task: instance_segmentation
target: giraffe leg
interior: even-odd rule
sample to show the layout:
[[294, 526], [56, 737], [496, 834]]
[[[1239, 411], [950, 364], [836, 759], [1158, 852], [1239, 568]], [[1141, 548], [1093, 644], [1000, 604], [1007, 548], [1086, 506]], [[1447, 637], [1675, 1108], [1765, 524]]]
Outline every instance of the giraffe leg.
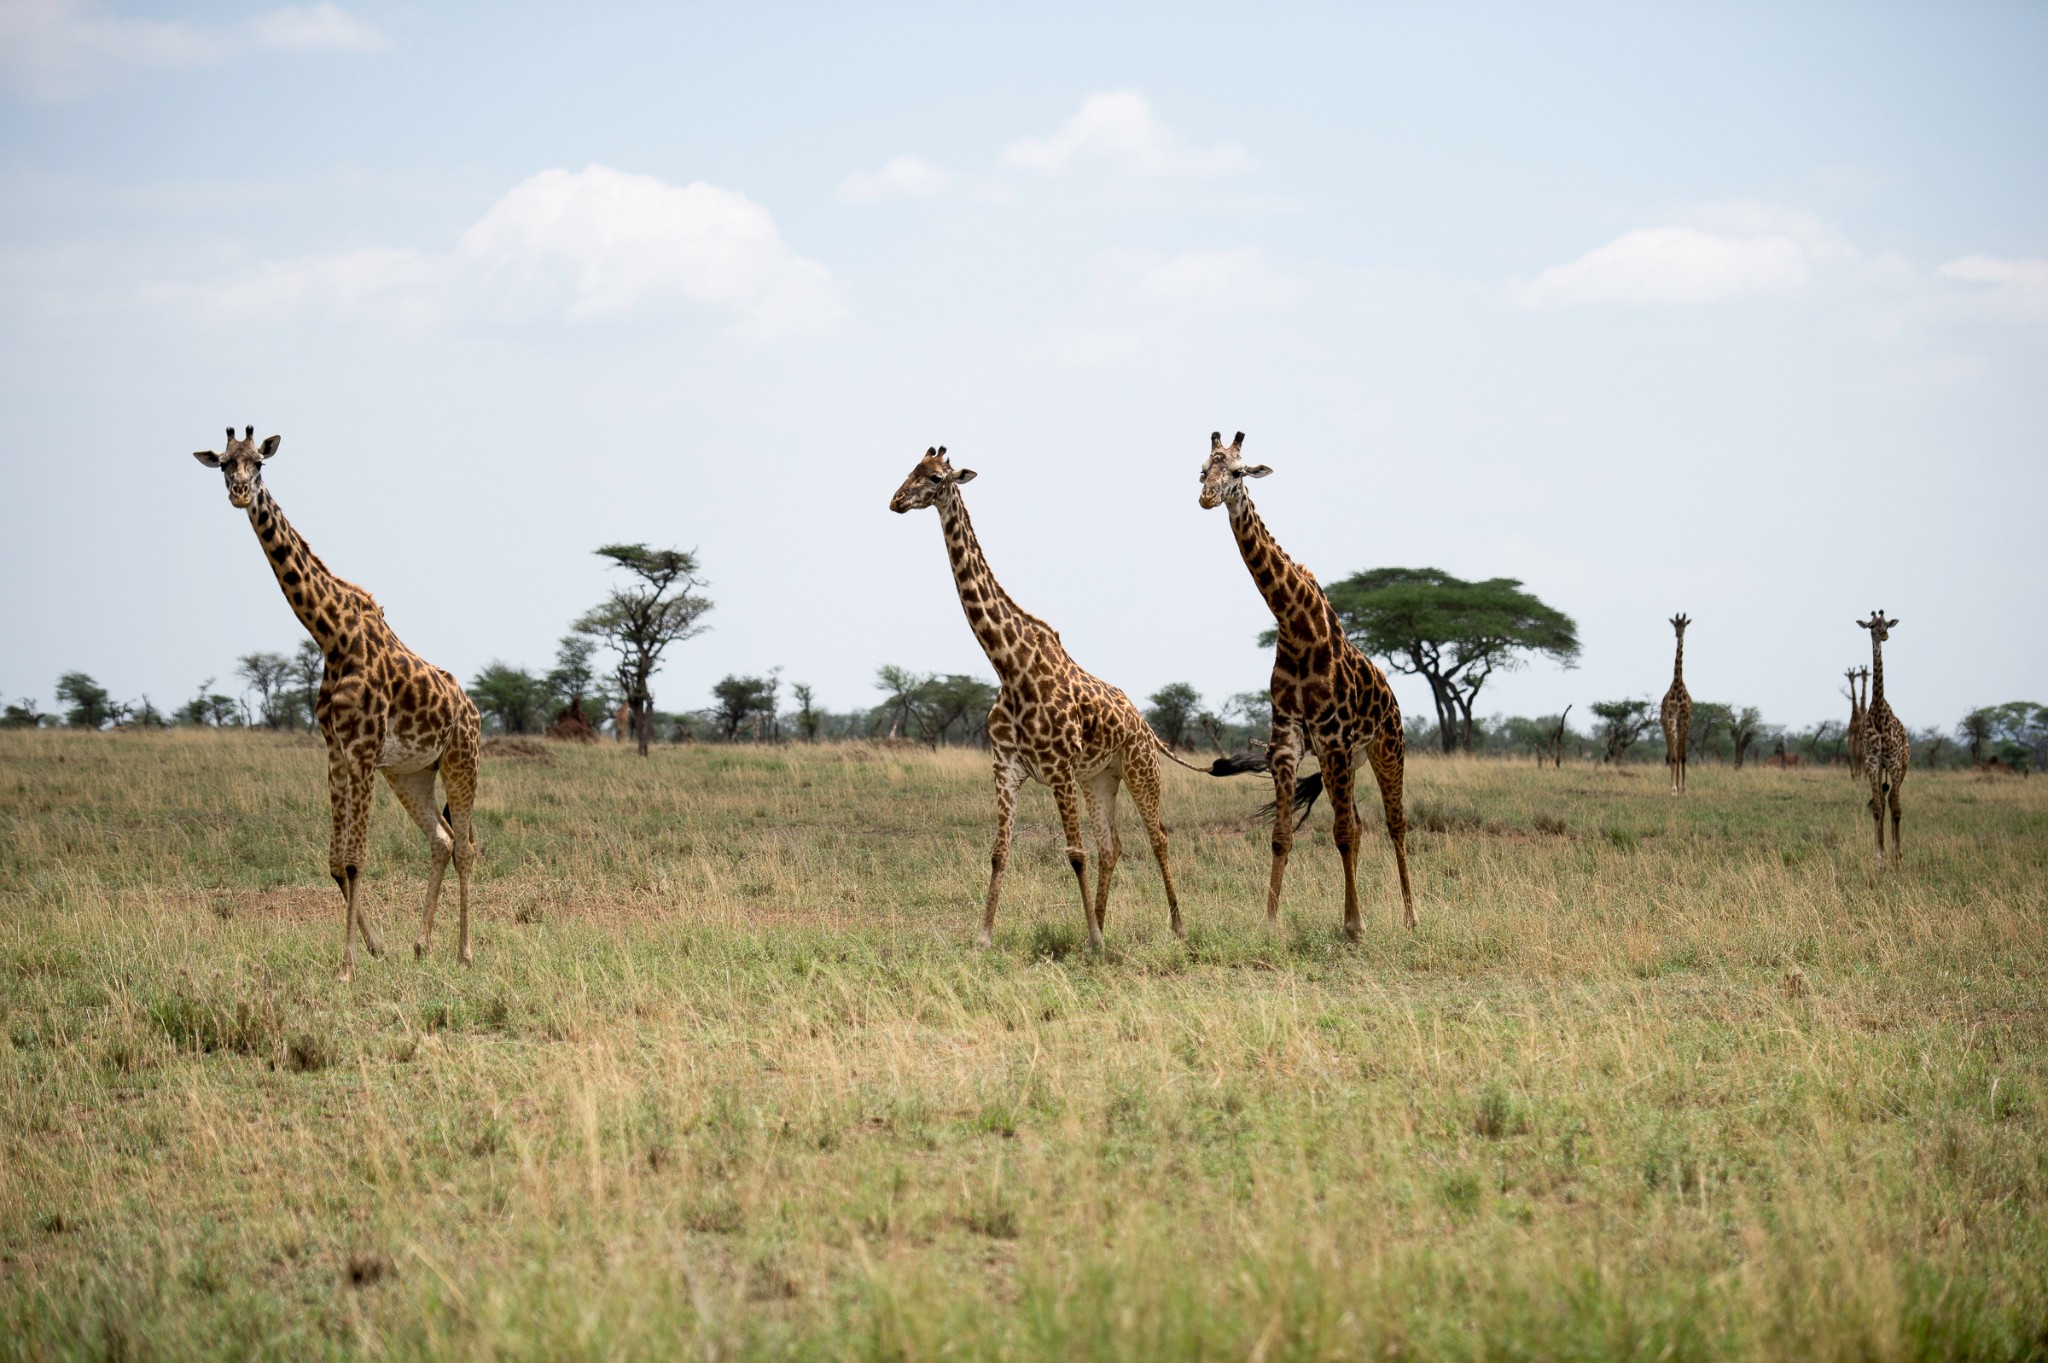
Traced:
[[1081, 791], [1078, 782], [1070, 769], [1052, 773], [1052, 787], [1062, 824], [1069, 861], [1077, 880], [1090, 947], [1099, 950], [1103, 939], [1092, 909], [1086, 875], [1086, 860], [1082, 837], [1080, 817]]
[[1891, 825], [1891, 850], [1893, 865], [1901, 865], [1903, 858], [1900, 837], [1900, 830], [1902, 810], [1901, 799], [1902, 778], [1893, 780], [1890, 786], [1889, 795], [1889, 806]]
[[1106, 930], [1106, 906], [1114, 868], [1120, 856], [1120, 842], [1115, 815], [1120, 776], [1116, 769], [1112, 768], [1085, 784], [1083, 792], [1094, 839], [1098, 866], [1094, 913], [1094, 922], [1099, 930]]
[[[369, 816], [374, 792], [374, 764], [370, 755], [342, 754], [330, 757], [330, 789], [335, 825], [330, 851], [330, 872], [345, 897], [344, 955], [338, 978], [346, 982], [354, 977], [354, 939], [360, 930], [366, 949], [379, 956], [382, 952], [359, 896], [361, 868], [364, 864]], [[337, 780], [334, 769], [338, 762], [340, 770]]]
[[439, 895], [454, 846], [452, 831], [434, 808], [435, 769], [407, 773], [385, 772], [386, 779], [401, 805], [427, 838], [431, 856], [429, 880], [423, 909], [420, 933], [413, 946], [416, 960], [425, 956], [430, 939]]
[[1382, 796], [1383, 810], [1389, 838], [1394, 850], [1404, 910], [1404, 925], [1411, 930], [1417, 926], [1405, 845], [1405, 815], [1403, 795], [1405, 760], [1405, 739], [1397, 730], [1390, 734], [1382, 734], [1370, 747], [1368, 755]]
[[987, 948], [993, 946], [993, 931], [999, 895], [1009, 854], [1017, 796], [1026, 775], [1023, 765], [1007, 754], [998, 752], [994, 760], [994, 777], [997, 813], [995, 841], [991, 857], [991, 871], [980, 938], [981, 947]]
[[1186, 935], [1169, 864], [1167, 834], [1160, 814], [1161, 788], [1156, 756], [1148, 749], [1130, 754], [1126, 759], [1124, 778], [1146, 829], [1164, 884], [1170, 915], [1171, 929], [1176, 938], [1184, 940]]
[[[465, 732], [443, 757], [439, 771], [446, 796], [446, 819], [458, 881], [459, 932], [457, 960], [466, 966], [472, 962], [469, 901], [470, 877], [479, 854], [473, 831], [473, 816], [481, 738], [473, 713]], [[430, 891], [426, 922], [416, 951], [424, 952], [433, 914], [433, 899]]]
[[1881, 869], [1886, 863], [1886, 854], [1884, 828], [1885, 806], [1885, 785], [1881, 778], [1871, 780], [1871, 793], [1868, 805], [1874, 819], [1877, 863]]
[[1293, 723], [1276, 720], [1271, 730], [1268, 753], [1269, 767], [1274, 783], [1274, 820], [1271, 847], [1272, 854], [1267, 911], [1268, 928], [1277, 928], [1279, 903], [1294, 832], [1292, 805], [1298, 757], [1294, 744]]
[[1358, 822], [1354, 792], [1355, 764], [1349, 749], [1334, 745], [1317, 756], [1334, 816], [1333, 836], [1340, 853], [1344, 885], [1343, 925], [1346, 938], [1355, 942], [1363, 934], [1356, 884]]

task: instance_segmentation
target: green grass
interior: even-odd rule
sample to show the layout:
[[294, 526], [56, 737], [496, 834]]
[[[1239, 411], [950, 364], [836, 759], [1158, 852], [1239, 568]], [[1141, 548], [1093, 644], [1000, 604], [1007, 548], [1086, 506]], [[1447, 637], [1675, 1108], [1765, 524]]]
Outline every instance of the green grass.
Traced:
[[1263, 787], [1167, 772], [1167, 807], [1190, 941], [1172, 940], [1156, 876], [1129, 808], [1105, 953], [1089, 953], [1048, 794], [1027, 791], [995, 951], [975, 951], [992, 803], [981, 757], [887, 749], [577, 749], [484, 765], [474, 968], [454, 964], [452, 881], [429, 959], [410, 959], [426, 858], [392, 799], [379, 798], [366, 899], [393, 952], [339, 986], [340, 901], [326, 878], [323, 754], [313, 741], [260, 735], [0, 735], [0, 1358], [535, 1358], [2027, 1358], [2048, 1350], [2048, 782], [1915, 773], [1906, 786], [1905, 868], [1877, 873], [1860, 790], [1840, 772], [1697, 769], [1682, 801], [1652, 772], [1412, 760], [1409, 793], [1420, 930], [1402, 931], [1390, 857], [1376, 830], [1361, 855], [1366, 937], [1346, 945], [1326, 810], [1297, 845], [1280, 933], [1263, 925], [1267, 830], [1249, 821]]

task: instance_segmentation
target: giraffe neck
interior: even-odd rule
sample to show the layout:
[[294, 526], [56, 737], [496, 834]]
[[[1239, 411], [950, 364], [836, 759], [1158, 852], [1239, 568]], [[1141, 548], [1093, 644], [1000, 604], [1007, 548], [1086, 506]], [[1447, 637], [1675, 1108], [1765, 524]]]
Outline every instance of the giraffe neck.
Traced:
[[1873, 711], [1879, 706], [1884, 704], [1884, 688], [1881, 643], [1873, 630], [1872, 638], [1873, 654], [1868, 707]]
[[1673, 683], [1674, 687], [1683, 688], [1683, 635], [1681, 631], [1676, 637], [1676, 646]]
[[938, 502], [942, 528], [962, 607], [972, 631], [999, 675], [1007, 677], [1018, 668], [1023, 646], [1036, 634], [1052, 635], [1050, 628], [1020, 608], [995, 579], [982, 551], [959, 490], [953, 486]]
[[1241, 495], [1229, 503], [1230, 524], [1242, 557], [1260, 592], [1283, 629], [1290, 619], [1296, 617], [1297, 591], [1304, 586], [1320, 597], [1320, 586], [1277, 545], [1248, 496]]
[[352, 641], [361, 591], [335, 577], [287, 520], [266, 488], [260, 484], [247, 513], [271, 568], [290, 607], [325, 655], [332, 656]]

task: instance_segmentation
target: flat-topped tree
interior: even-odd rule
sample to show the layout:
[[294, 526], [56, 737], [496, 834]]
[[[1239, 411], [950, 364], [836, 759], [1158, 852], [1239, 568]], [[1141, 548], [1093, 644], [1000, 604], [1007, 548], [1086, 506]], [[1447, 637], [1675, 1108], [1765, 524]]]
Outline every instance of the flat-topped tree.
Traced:
[[1574, 620], [1523, 589], [1521, 581], [1509, 577], [1468, 582], [1437, 568], [1385, 568], [1362, 571], [1329, 586], [1327, 594], [1352, 644], [1368, 656], [1384, 659], [1394, 671], [1421, 677], [1430, 686], [1442, 751], [1471, 750], [1475, 699], [1492, 674], [1520, 669], [1531, 656], [1544, 656], [1567, 668], [1575, 666], [1580, 649]]
[[643, 543], [605, 545], [594, 551], [638, 579], [638, 585], [613, 590], [605, 602], [582, 615], [572, 627], [575, 632], [605, 641], [619, 656], [616, 672], [640, 756], [648, 756], [651, 730], [652, 696], [650, 682], [668, 645], [701, 635], [708, 627], [699, 622], [714, 604], [694, 591], [706, 585], [694, 552], [649, 548]]

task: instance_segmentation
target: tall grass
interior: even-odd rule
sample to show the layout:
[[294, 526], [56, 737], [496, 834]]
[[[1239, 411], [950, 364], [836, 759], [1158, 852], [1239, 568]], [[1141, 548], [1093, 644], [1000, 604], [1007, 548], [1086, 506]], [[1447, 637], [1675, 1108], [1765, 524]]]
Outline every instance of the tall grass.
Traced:
[[0, 1354], [8, 1357], [829, 1358], [1420, 1357], [2025, 1358], [2048, 1349], [2048, 784], [1943, 774], [1908, 782], [1903, 870], [1879, 873], [1857, 785], [1831, 771], [1695, 771], [1681, 801], [1652, 773], [1413, 759], [1409, 782], [1420, 930], [1405, 933], [1383, 837], [1360, 857], [1367, 937], [1347, 946], [1326, 812], [1297, 846], [1280, 933], [1263, 926], [1267, 831], [1248, 819], [1261, 787], [1167, 772], [1167, 810], [1190, 942], [1178, 944], [1133, 820], [1100, 956], [1088, 954], [1049, 796], [1027, 792], [994, 952], [973, 950], [989, 840], [989, 777], [978, 755], [863, 748], [548, 750], [545, 758], [485, 762], [475, 967], [456, 967], [447, 916], [427, 961], [409, 959], [427, 860], [415, 829], [380, 799], [367, 900], [395, 953], [338, 986], [340, 901], [324, 876], [327, 808], [318, 746], [266, 735], [0, 735]]

